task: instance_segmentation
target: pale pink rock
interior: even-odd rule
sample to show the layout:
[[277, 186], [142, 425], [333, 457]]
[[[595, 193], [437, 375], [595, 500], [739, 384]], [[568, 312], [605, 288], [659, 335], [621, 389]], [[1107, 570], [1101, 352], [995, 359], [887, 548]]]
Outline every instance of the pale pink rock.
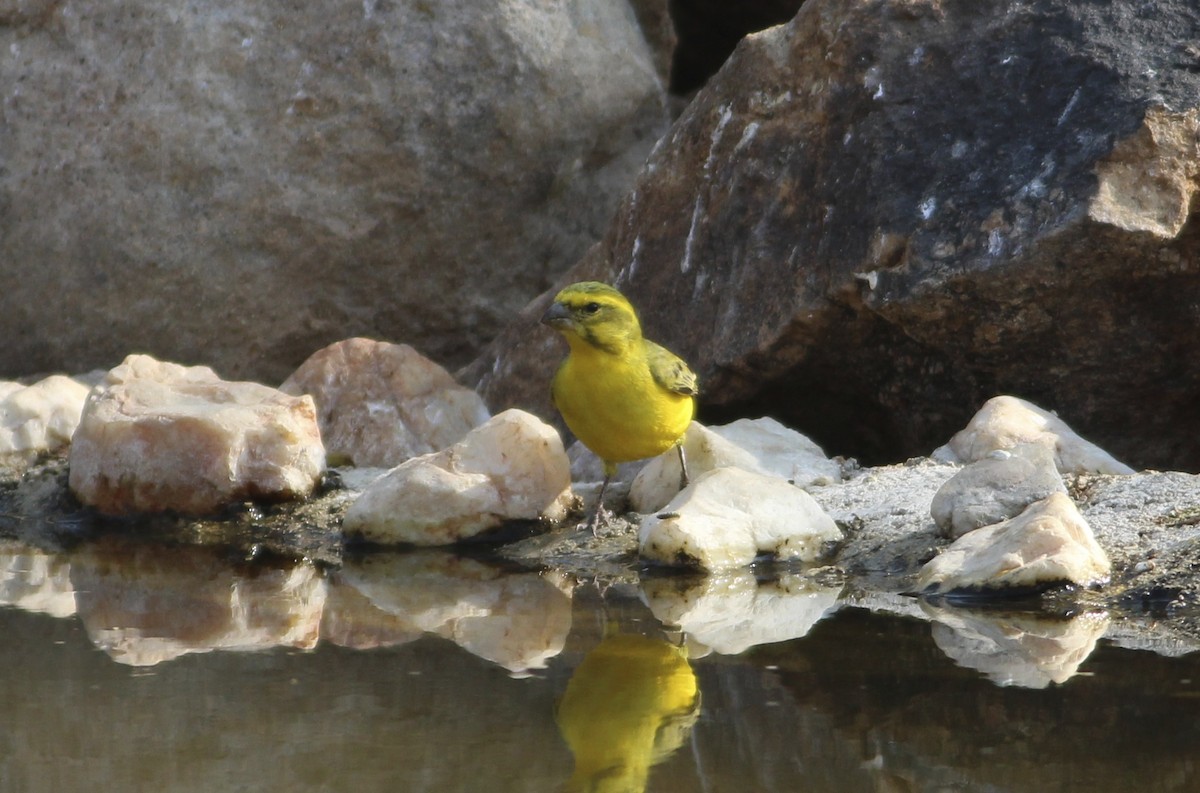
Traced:
[[446, 370], [407, 345], [387, 343], [364, 338], [352, 338], [330, 345], [313, 354], [279, 388], [287, 394], [310, 394], [316, 403], [323, 442], [331, 461], [344, 462], [363, 467], [392, 467], [410, 458], [451, 446], [490, 417], [483, 400], [473, 391], [458, 384]]
[[208, 367], [185, 367], [134, 354], [108, 373], [88, 398], [70, 452], [70, 487], [81, 502], [113, 515], [171, 510], [188, 514], [205, 514], [245, 498], [283, 499], [310, 495], [324, 468], [324, 453], [311, 396], [294, 397], [257, 383], [223, 381]]

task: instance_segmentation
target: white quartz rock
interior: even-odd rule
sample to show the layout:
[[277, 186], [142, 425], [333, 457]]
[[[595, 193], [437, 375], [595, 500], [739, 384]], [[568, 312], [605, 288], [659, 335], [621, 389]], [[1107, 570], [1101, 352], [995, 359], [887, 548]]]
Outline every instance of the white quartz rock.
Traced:
[[938, 490], [932, 501], [931, 514], [944, 537], [957, 538], [968, 531], [1003, 521], [1018, 514], [1031, 504], [1057, 492], [1066, 492], [1062, 479], [1056, 467], [1052, 451], [1041, 444], [1021, 444], [1008, 451], [996, 450], [983, 459], [965, 466]]
[[920, 570], [917, 588], [931, 594], [966, 592], [983, 595], [1038, 589], [1064, 583], [1091, 586], [1107, 582], [1111, 568], [1108, 557], [1096, 541], [1088, 524], [1069, 497], [1062, 493], [1056, 493], [1032, 505], [1012, 519], [966, 533]]
[[12, 382], [0, 382], [0, 453], [35, 453], [55, 450], [68, 444], [78, 424], [90, 387], [64, 375], [54, 375], [28, 386]]
[[745, 567], [761, 554], [770, 554], [781, 560], [815, 561], [821, 554], [824, 544], [842, 539], [840, 529], [807, 492], [778, 477], [728, 467], [715, 469], [700, 476], [668, 503], [662, 512], [646, 516], [640, 523], [639, 544], [642, 557], [668, 565], [694, 567], [715, 572]]
[[312, 398], [291, 396], [258, 383], [222, 381], [209, 367], [186, 367], [135, 354], [109, 372], [89, 395], [70, 450], [70, 488], [82, 502], [110, 515], [171, 510], [191, 514], [210, 513], [244, 498], [278, 499], [304, 497], [311, 493], [324, 469], [325, 458]]
[[347, 535], [382, 544], [445, 545], [468, 539], [511, 520], [545, 520], [553, 523], [564, 519], [571, 500], [569, 462], [557, 431], [528, 412], [514, 409], [501, 413], [466, 435], [462, 441], [444, 450], [406, 461], [369, 485], [347, 511], [342, 524]]
[[996, 450], [1007, 450], [1019, 444], [1040, 444], [1052, 450], [1058, 471], [1065, 473], [1133, 474], [1133, 469], [1115, 459], [1106, 452], [1078, 435], [1063, 421], [1055, 415], [1024, 400], [1010, 396], [998, 396], [991, 399], [978, 411], [965, 428], [953, 436], [947, 444], [934, 451], [932, 457], [943, 461], [969, 463], [983, 459]]
[[[757, 473], [777, 476], [801, 487], [831, 484], [842, 480], [841, 464], [826, 457], [823, 451], [808, 438], [770, 418], [739, 420], [726, 425], [709, 427], [693, 422], [686, 433], [683, 446], [690, 476], [694, 479], [706, 472], [721, 467], [734, 467]], [[649, 462], [634, 479], [630, 493], [630, 502], [634, 510], [643, 513], [658, 511], [679, 492], [680, 469], [677, 451], [671, 450]]]

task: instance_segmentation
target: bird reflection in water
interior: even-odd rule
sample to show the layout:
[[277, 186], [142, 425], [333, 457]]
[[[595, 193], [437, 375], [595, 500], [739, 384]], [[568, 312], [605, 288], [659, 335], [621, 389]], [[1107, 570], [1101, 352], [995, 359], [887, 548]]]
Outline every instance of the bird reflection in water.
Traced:
[[700, 712], [700, 691], [685, 650], [664, 640], [629, 634], [608, 636], [587, 655], [575, 671], [558, 706], [557, 724], [575, 759], [575, 769], [565, 789], [570, 793], [643, 793], [651, 766], [664, 760], [684, 743]]

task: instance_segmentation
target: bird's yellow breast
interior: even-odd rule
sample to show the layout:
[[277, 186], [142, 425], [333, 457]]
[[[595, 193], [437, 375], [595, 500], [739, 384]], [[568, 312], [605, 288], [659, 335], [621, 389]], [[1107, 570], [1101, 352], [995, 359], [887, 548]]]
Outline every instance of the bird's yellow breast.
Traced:
[[553, 398], [567, 425], [579, 440], [606, 462], [612, 464], [656, 456], [668, 450], [680, 440], [694, 414], [694, 398], [664, 388], [653, 377], [646, 355], [645, 342], [639, 339], [630, 349], [618, 355], [584, 344], [572, 344], [571, 352], [560, 367], [553, 381]]

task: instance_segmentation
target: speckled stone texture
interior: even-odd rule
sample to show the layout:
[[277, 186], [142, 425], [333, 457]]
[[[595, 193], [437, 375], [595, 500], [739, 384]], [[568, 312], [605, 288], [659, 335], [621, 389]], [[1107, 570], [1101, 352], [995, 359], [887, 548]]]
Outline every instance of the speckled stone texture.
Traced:
[[[1200, 345], [1194, 332], [1200, 304], [1200, 228], [1188, 210], [1196, 186], [1200, 74], [1193, 44], [1200, 36], [1200, 8], [1188, 3], [1050, 1], [1015, 5], [951, 0], [944, 2], [808, 0], [791, 23], [747, 37], [657, 147], [602, 241], [561, 282], [592, 278], [614, 282], [639, 309], [647, 333], [684, 357], [701, 377], [700, 419], [711, 424], [746, 415], [771, 415], [817, 442], [828, 453], [878, 463], [929, 453], [995, 393], [1015, 394], [1056, 412], [1072, 427], [1133, 467], [1200, 469]], [[549, 334], [532, 327], [545, 295], [466, 372], [495, 410], [515, 404], [549, 413], [545, 391], [554, 357]]]
[[445, 365], [464, 364], [526, 301], [595, 242], [667, 120], [662, 84], [635, 15], [625, 3], [596, 0], [543, 4], [457, 0], [286, 5], [261, 0], [218, 4], [139, 0], [0, 3], [0, 307], [0, 377], [112, 367], [131, 351], [215, 367], [223, 376], [278, 382], [317, 348], [354, 334], [410, 343]]

